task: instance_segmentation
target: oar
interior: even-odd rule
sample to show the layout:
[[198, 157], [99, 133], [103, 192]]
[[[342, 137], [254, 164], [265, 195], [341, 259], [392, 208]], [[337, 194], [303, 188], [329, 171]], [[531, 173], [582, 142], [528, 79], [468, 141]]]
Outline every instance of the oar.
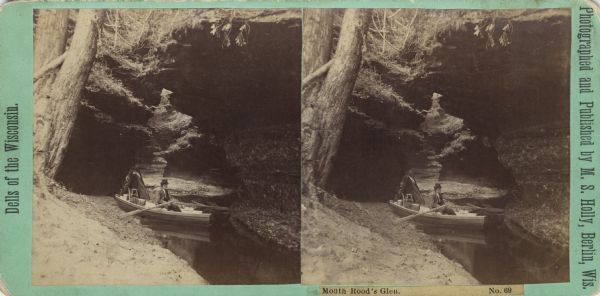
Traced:
[[209, 208], [217, 210], [227, 211], [230, 209], [226, 207], [216, 206], [207, 205], [196, 201], [192, 201], [192, 202], [195, 206], [200, 207]]
[[491, 213], [496, 214], [504, 213], [504, 209], [499, 208], [487, 207], [481, 207], [468, 203], [465, 205], [470, 206], [475, 208], [471, 210], [474, 211], [482, 211]]
[[466, 203], [466, 205], [477, 209], [486, 209], [487, 207], [482, 206], [478, 206], [471, 203]]
[[450, 205], [446, 204], [439, 207], [434, 208], [427, 211], [416, 214], [402, 218], [397, 221], [402, 222], [404, 222], [412, 219], [416, 217], [421, 216], [425, 214], [439, 210], [448, 206]]
[[190, 203], [186, 202], [182, 202], [178, 201], [177, 203], [178, 205], [182, 205], [187, 207], [198, 208], [206, 208], [211, 209], [224, 211], [228, 211], [230, 209], [227, 207], [216, 206], [210, 205], [206, 205], [206, 204], [194, 201], [193, 201]]
[[177, 201], [173, 200], [156, 206], [137, 210], [126, 213], [120, 216], [120, 218], [124, 218], [138, 214], [142, 212], [147, 211], [153, 209], [160, 208], [171, 204]]

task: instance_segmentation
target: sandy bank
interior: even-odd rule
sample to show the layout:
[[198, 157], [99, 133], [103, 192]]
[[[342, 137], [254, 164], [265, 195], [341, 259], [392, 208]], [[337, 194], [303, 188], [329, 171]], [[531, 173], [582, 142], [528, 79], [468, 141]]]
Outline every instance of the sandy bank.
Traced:
[[95, 206], [99, 197], [79, 195], [56, 188], [50, 193], [44, 194], [35, 189], [33, 206], [32, 279], [34, 285], [109, 285], [118, 284], [141, 285], [178, 284], [208, 284], [187, 263], [160, 245], [149, 229], [145, 229], [135, 220], [120, 220], [116, 217], [122, 212], [105, 196], [103, 201], [106, 207]]
[[316, 199], [303, 198], [302, 221], [302, 282], [307, 284], [388, 284], [429, 285], [465, 285], [479, 283], [461, 265], [444, 257], [436, 246], [423, 234], [418, 232], [411, 223], [398, 223], [393, 214], [383, 203], [355, 203], [331, 198], [326, 200], [327, 207], [322, 206]]

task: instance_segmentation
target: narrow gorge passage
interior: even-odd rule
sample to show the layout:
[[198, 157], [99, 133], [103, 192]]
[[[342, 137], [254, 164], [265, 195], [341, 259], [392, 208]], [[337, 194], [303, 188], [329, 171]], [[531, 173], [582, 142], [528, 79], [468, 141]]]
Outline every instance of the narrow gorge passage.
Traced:
[[[300, 20], [290, 11], [251, 15], [252, 20], [241, 18], [232, 20], [233, 31], [250, 26], [252, 41], [243, 46], [226, 44], [227, 38], [213, 35], [209, 26], [219, 18], [211, 19], [210, 15], [189, 26], [174, 30], [172, 34], [173, 41], [167, 45], [149, 66], [143, 56], [153, 54], [143, 51], [126, 54], [105, 49], [92, 70], [72, 140], [56, 180], [78, 193], [111, 195], [119, 191], [128, 170], [135, 166], [139, 167], [148, 186], [157, 188], [163, 177], [171, 181], [170, 189], [178, 196], [214, 196], [215, 203], [231, 204], [235, 220], [277, 244], [293, 249], [298, 247], [299, 215], [299, 126], [299, 90]], [[271, 217], [280, 222], [266, 227]], [[280, 40], [280, 46], [270, 46], [272, 40]]]
[[[420, 229], [436, 242], [446, 257], [459, 262], [478, 280], [484, 283], [508, 283], [525, 279], [529, 282], [552, 282], [568, 280], [569, 202], [569, 92], [570, 13], [566, 10], [541, 9], [499, 12], [477, 11], [407, 11], [394, 14], [401, 24], [419, 14], [413, 31], [406, 33], [399, 24], [388, 32], [390, 48], [376, 27], [369, 34], [370, 39], [350, 102], [340, 145], [326, 191], [340, 199], [328, 202], [343, 216], [379, 233], [393, 215], [386, 202], [396, 199], [403, 178], [407, 172], [415, 179], [428, 207], [432, 203], [434, 187], [439, 182], [444, 199], [456, 207], [484, 208], [494, 220], [493, 230], [488, 223], [482, 233], [461, 233], [455, 229]], [[502, 260], [514, 261], [515, 277], [504, 276], [487, 267], [502, 264]], [[502, 251], [504, 256], [491, 256], [491, 250]], [[427, 19], [438, 23], [434, 28], [427, 26]]]
[[[214, 284], [290, 283], [299, 282], [300, 214], [300, 166], [299, 153], [300, 83], [301, 27], [300, 10], [263, 10], [199, 9], [195, 10], [113, 10], [105, 12], [110, 22], [119, 19], [129, 20], [105, 29], [99, 37], [98, 50], [82, 96], [70, 141], [52, 186], [56, 186], [58, 195], [68, 196], [69, 205], [81, 210], [91, 208], [108, 215], [103, 217], [86, 212], [119, 234], [136, 228], [119, 228], [124, 220], [110, 211], [121, 211], [123, 202], [112, 198], [124, 188], [125, 177], [133, 169], [139, 172], [149, 193], [148, 204], [157, 204], [164, 183], [169, 193], [184, 210], [182, 215], [168, 212], [164, 215], [201, 217], [210, 225], [162, 223], [170, 228], [165, 236], [159, 228], [141, 221], [137, 228], [150, 227], [164, 246], [184, 259], [203, 278]], [[240, 254], [225, 261], [223, 249]], [[205, 241], [208, 226], [211, 239]], [[253, 275], [255, 268], [265, 269]], [[183, 245], [187, 255], [180, 254]], [[213, 262], [215, 258], [226, 267]], [[147, 209], [139, 213], [152, 213]]]
[[[448, 114], [439, 103], [443, 96], [433, 92], [429, 109], [414, 112], [414, 116], [422, 116], [413, 129], [391, 127], [383, 122], [353, 109], [345, 133], [332, 181], [332, 187], [340, 197], [360, 201], [386, 201], [394, 197], [403, 175], [409, 168], [430, 205], [434, 185], [440, 182], [444, 183], [443, 190], [446, 197], [456, 202], [482, 204], [504, 207], [506, 203], [510, 189], [515, 185], [509, 170], [500, 163], [496, 150], [492, 147], [487, 137], [475, 134], [462, 119]], [[382, 103], [374, 102], [373, 105]], [[383, 172], [387, 173], [382, 177]]]

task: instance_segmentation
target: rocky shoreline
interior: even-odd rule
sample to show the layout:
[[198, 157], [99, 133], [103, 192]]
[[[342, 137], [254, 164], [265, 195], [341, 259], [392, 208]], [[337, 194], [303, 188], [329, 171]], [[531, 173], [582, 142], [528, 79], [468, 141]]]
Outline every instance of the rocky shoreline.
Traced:
[[235, 223], [240, 223], [263, 240], [298, 254], [300, 247], [300, 186], [299, 182], [300, 170], [300, 158], [299, 151], [300, 143], [298, 127], [293, 124], [284, 126], [270, 126], [259, 128], [249, 128], [228, 139], [224, 145], [228, 161], [238, 169], [237, 176], [241, 181], [240, 193], [231, 206], [231, 216]]
[[[342, 199], [361, 201], [385, 201], [395, 194], [401, 177], [409, 168], [418, 171], [415, 177], [422, 191], [429, 192], [434, 184], [440, 182], [448, 199], [463, 198], [487, 200], [494, 207], [505, 208], [508, 222], [519, 226], [524, 233], [560, 248], [568, 246], [569, 188], [569, 162], [568, 105], [568, 64], [570, 15], [567, 10], [510, 11], [498, 18], [484, 14], [457, 19], [439, 27], [434, 36], [434, 46], [425, 48], [418, 59], [409, 54], [390, 57], [368, 50], [350, 102], [349, 114], [339, 150], [331, 188]], [[543, 53], [530, 52], [538, 40], [548, 40], [554, 46]], [[499, 41], [500, 28], [515, 27], [508, 43]], [[493, 23], [497, 31], [484, 38], [476, 29]], [[541, 77], [534, 73], [548, 73]]]

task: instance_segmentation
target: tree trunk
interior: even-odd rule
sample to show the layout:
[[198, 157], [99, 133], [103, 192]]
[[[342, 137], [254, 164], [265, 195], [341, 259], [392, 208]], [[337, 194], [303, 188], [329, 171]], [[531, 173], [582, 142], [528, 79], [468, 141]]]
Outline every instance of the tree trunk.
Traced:
[[98, 23], [101, 23], [105, 12], [101, 10], [80, 10], [70, 46], [65, 59], [53, 82], [49, 97], [52, 107], [50, 111], [51, 117], [43, 134], [45, 146], [45, 172], [47, 177], [54, 178], [63, 159], [73, 128], [79, 108], [80, 98], [95, 58], [98, 35]]
[[303, 12], [303, 58], [302, 77], [305, 77], [327, 62], [328, 62], [332, 53], [333, 39], [333, 23], [334, 9], [305, 9]]
[[[333, 43], [333, 26], [334, 10], [330, 9], [305, 9], [303, 13], [303, 54], [302, 77], [304, 78], [329, 61], [332, 53]], [[312, 101], [316, 99], [322, 83], [322, 81], [315, 81], [306, 87], [302, 92], [302, 134], [304, 139], [302, 142], [302, 160], [303, 164], [302, 175], [303, 182], [314, 182], [313, 178], [311, 162], [311, 148], [307, 140], [309, 138], [312, 128], [312, 119], [314, 103]]]
[[43, 9], [45, 10], [39, 10], [35, 29], [34, 44], [34, 69], [38, 70], [49, 62], [62, 54], [65, 50], [67, 38], [67, 26], [69, 11], [64, 9], [50, 10]]
[[[65, 9], [49, 10], [43, 9], [38, 12], [34, 38], [34, 73], [56, 58], [63, 54], [65, 50], [67, 38], [67, 26], [69, 11]], [[55, 77], [55, 73], [49, 72], [34, 83], [34, 139], [33, 146], [36, 157], [34, 157], [34, 167], [38, 172], [42, 165], [40, 151], [42, 151], [44, 144], [40, 140], [40, 135], [35, 131], [40, 131], [44, 129], [44, 125], [49, 119], [46, 111], [48, 104], [47, 97], [41, 94], [47, 93], [48, 89]]]
[[344, 14], [339, 38], [332, 64], [318, 91], [305, 98], [311, 105], [309, 110], [302, 114], [310, 113], [310, 121], [305, 123], [308, 125], [303, 139], [306, 143], [303, 149], [307, 149], [303, 162], [305, 166], [303, 173], [307, 179], [306, 181], [322, 187], [326, 185], [339, 144], [348, 106], [348, 99], [353, 89], [362, 59], [362, 45], [371, 11], [362, 9], [347, 9]]

